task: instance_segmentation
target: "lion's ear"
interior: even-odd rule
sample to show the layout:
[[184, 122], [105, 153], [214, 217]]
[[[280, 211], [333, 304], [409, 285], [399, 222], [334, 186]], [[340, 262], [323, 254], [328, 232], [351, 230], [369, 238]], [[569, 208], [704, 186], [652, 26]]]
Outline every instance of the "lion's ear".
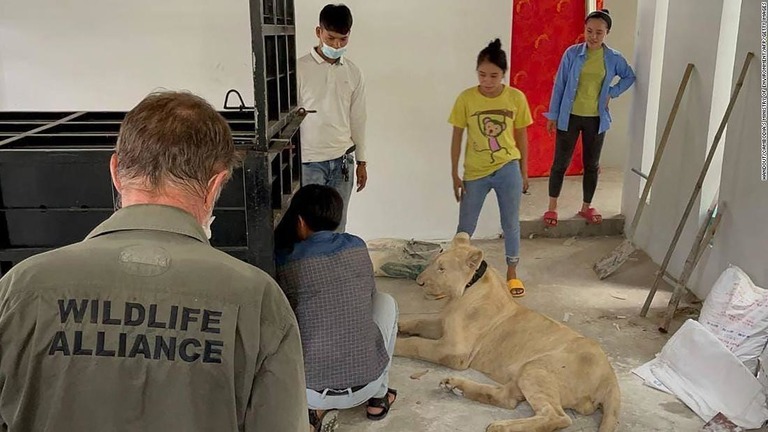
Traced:
[[483, 260], [484, 256], [483, 251], [479, 249], [473, 249], [469, 254], [467, 258], [467, 265], [474, 270], [477, 270], [480, 266]]
[[470, 238], [469, 234], [462, 232], [458, 233], [457, 233], [452, 242], [453, 246], [469, 246], [470, 244]]

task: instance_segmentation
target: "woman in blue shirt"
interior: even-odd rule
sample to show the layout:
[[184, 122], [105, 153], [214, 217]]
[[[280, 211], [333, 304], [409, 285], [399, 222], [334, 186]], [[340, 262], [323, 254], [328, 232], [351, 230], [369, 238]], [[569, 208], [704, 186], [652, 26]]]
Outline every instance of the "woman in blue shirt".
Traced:
[[[606, 131], [610, 128], [611, 119], [608, 102], [625, 92], [635, 81], [634, 72], [621, 53], [603, 43], [612, 26], [612, 20], [607, 8], [589, 14], [585, 21], [585, 42], [571, 46], [565, 51], [558, 69], [551, 98], [549, 111], [545, 115], [548, 120], [547, 129], [551, 135], [556, 129], [555, 157], [550, 171], [549, 186], [549, 206], [544, 215], [544, 222], [551, 227], [558, 223], [557, 201], [561, 191], [565, 173], [570, 163], [579, 134], [581, 134], [583, 146], [583, 204], [578, 214], [590, 223], [597, 224], [602, 223], [602, 216], [591, 204], [597, 185], [600, 155]], [[618, 83], [611, 85], [615, 77], [619, 78]]]

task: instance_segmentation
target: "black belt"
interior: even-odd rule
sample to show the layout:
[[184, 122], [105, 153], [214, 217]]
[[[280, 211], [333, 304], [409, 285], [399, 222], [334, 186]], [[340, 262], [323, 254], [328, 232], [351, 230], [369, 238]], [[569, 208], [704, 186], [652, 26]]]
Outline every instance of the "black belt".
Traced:
[[350, 390], [354, 393], [364, 388], [366, 385], [361, 385], [345, 389], [333, 389], [315, 390], [316, 392], [321, 394], [325, 392], [327, 396], [337, 396], [348, 395]]
[[356, 145], [353, 145], [353, 146], [347, 149], [345, 153], [345, 155], [348, 155], [354, 153], [356, 150]]

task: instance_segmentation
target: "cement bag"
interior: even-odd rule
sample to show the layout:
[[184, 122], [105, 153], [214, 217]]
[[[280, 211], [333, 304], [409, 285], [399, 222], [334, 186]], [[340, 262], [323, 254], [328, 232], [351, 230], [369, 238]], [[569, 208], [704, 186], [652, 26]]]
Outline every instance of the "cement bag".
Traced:
[[758, 380], [731, 351], [718, 342], [718, 339], [699, 323], [693, 320], [687, 320], [665, 345], [658, 357], [649, 365], [653, 376], [705, 421], [712, 419], [719, 411], [737, 425], [749, 429], [760, 428], [768, 418], [768, 410], [762, 386]]
[[753, 374], [757, 374], [758, 359], [768, 341], [768, 290], [756, 286], [746, 274], [738, 267], [731, 265], [721, 275], [715, 283], [709, 295], [705, 301], [698, 321], [714, 335], [730, 350], [738, 357]]
[[765, 349], [758, 359], [758, 371], [757, 378], [763, 387], [763, 392], [768, 398], [768, 349]]
[[373, 264], [375, 276], [384, 277], [414, 279], [426, 268], [434, 257], [443, 250], [439, 244], [411, 240], [395, 239], [379, 239], [368, 242], [368, 248]]

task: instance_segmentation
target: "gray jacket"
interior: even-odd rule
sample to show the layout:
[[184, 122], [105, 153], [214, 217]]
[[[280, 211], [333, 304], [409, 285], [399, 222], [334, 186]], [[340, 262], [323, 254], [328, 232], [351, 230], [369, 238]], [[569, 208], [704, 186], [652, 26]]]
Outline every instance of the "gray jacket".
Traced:
[[188, 213], [174, 207], [139, 205], [123, 208], [98, 227], [83, 242], [33, 257], [12, 268], [0, 281], [0, 430], [13, 432], [148, 431], [252, 431], [307, 432], [308, 425], [302, 352], [297, 323], [286, 299], [274, 281], [263, 272], [210, 246], [200, 225]]

